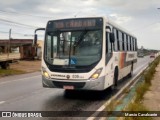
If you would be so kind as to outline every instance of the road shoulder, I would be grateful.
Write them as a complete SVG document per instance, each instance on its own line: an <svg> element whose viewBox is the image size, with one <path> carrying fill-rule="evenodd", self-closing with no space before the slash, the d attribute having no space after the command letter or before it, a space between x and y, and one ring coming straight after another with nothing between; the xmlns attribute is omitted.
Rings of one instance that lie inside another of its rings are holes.
<svg viewBox="0 0 160 120"><path fill-rule="evenodd" d="M143 102L144 106L145 106L151 111L159 111L160 109L160 94L159 96L160 92L160 64L159 64L156 69L156 72L154 76L152 82L151 80L152 85L151 86L144 96L144 98Z"/></svg>

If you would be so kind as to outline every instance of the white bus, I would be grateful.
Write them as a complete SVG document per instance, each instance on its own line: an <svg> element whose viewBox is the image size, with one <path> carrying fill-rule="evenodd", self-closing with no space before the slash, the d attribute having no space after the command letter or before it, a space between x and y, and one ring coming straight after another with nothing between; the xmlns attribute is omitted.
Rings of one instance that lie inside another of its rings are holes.
<svg viewBox="0 0 160 120"><path fill-rule="evenodd" d="M131 76L134 69L136 65L137 59L137 40L135 36L116 25L112 23L107 19L103 17L90 17L88 18L76 18L68 19L52 20L48 22L45 31L45 37L43 54L42 61L42 81L43 87L68 89L77 90L103 90L109 87L113 87L117 86L119 80L128 75Z"/></svg>

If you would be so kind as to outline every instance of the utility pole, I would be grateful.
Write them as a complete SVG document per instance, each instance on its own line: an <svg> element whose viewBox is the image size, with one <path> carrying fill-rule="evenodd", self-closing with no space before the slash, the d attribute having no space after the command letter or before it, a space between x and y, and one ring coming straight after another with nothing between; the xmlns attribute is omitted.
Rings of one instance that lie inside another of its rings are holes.
<svg viewBox="0 0 160 120"><path fill-rule="evenodd" d="M13 29L10 29L9 32L9 41L8 50L8 54L9 56L11 45L11 30Z"/></svg>
<svg viewBox="0 0 160 120"><path fill-rule="evenodd" d="M9 32L9 41L11 38L11 30L13 29L10 29Z"/></svg>

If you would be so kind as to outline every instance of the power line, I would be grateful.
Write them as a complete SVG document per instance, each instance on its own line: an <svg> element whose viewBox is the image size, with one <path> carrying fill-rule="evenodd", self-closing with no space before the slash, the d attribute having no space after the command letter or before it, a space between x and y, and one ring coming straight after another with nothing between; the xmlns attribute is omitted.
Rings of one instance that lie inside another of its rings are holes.
<svg viewBox="0 0 160 120"><path fill-rule="evenodd" d="M146 25L135 29L131 30L133 32L138 31L145 28L149 27L160 22L157 22L159 21L155 22L154 22L146 26Z"/></svg>
<svg viewBox="0 0 160 120"><path fill-rule="evenodd" d="M13 21L0 18L0 21L13 24L16 25L18 25L26 27L34 28L34 29L38 27L39 26L33 26L21 23L15 22Z"/></svg>
<svg viewBox="0 0 160 120"><path fill-rule="evenodd" d="M25 34L27 33L22 34L24 33L12 32L12 36L14 34L20 35L24 35L22 36L29 37L27 36L33 37L35 35L33 34L27 34L29 33ZM9 32L5 31L0 31L0 33L9 34ZM42 37L45 35L38 35Z"/></svg>
<svg viewBox="0 0 160 120"><path fill-rule="evenodd" d="M12 32L12 34L16 34L25 36L25 34L16 32ZM9 32L4 31L0 31L0 33L9 34Z"/></svg>
<svg viewBox="0 0 160 120"><path fill-rule="evenodd" d="M8 32L2 31L0 31L2 33L7 33L8 35Z"/></svg>
<svg viewBox="0 0 160 120"><path fill-rule="evenodd" d="M36 28L32 28L28 27L15 24L5 22L1 21L0 22L3 22L3 24L13 26L18 27L16 26L21 27L27 29L32 29L32 30Z"/></svg>
<svg viewBox="0 0 160 120"><path fill-rule="evenodd" d="M25 13L18 12L8 11L0 10L1 13L14 14L16 14L26 16L38 17L43 18L51 18L53 17L47 16L42 16L36 15Z"/></svg>

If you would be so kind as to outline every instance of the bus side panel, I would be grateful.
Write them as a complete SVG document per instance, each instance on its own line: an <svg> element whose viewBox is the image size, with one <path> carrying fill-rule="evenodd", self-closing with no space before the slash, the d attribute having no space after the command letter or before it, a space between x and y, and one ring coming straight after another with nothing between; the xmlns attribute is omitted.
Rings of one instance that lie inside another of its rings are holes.
<svg viewBox="0 0 160 120"><path fill-rule="evenodd" d="M114 80L114 72L116 67L118 67L118 80L122 79L123 78L128 75L131 71L132 64L133 62L133 70L134 70L136 66L137 56L136 58L137 54L136 52L114 52L113 51L112 56L109 61L106 65L105 67L106 71L105 84L105 88L106 88L112 85Z"/></svg>
<svg viewBox="0 0 160 120"><path fill-rule="evenodd" d="M114 76L114 72L117 65L118 67L118 63L119 59L118 61L119 55L119 53L118 52L114 52L113 51L112 56L108 62L107 64L106 62L105 70L106 68L106 73L105 84L105 88L106 88L110 87L113 83Z"/></svg>
<svg viewBox="0 0 160 120"><path fill-rule="evenodd" d="M133 64L133 70L134 70L136 66L137 59L136 55L137 57L137 52L120 52L119 55L120 53L119 57L120 55L119 60L119 80L126 76L131 72L132 66Z"/></svg>

